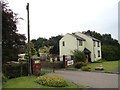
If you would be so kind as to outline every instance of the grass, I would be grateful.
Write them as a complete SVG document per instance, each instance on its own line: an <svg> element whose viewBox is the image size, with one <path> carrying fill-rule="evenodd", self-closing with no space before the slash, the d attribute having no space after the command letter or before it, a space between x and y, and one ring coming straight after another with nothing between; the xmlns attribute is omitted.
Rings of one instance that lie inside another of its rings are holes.
<svg viewBox="0 0 120 90"><path fill-rule="evenodd" d="M118 62L120 61L105 61L101 63L91 63L86 66L86 67L90 67L91 69L91 71L95 71L95 68L100 66L101 64L104 69L102 72L117 72L118 70Z"/></svg>
<svg viewBox="0 0 120 90"><path fill-rule="evenodd" d="M20 77L12 79L9 79L3 86L3 88L53 88L55 87L50 87L41 85L35 82L35 80L38 78L35 76L23 76L25 77ZM86 88L86 86L82 85L78 85L72 82L68 81L67 80L68 86L62 88ZM60 88L59 86L58 88Z"/></svg>

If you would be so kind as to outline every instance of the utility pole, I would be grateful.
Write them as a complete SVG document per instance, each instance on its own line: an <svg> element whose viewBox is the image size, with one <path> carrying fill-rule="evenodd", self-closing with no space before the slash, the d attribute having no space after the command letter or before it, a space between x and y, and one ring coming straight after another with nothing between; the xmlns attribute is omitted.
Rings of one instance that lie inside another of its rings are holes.
<svg viewBox="0 0 120 90"><path fill-rule="evenodd" d="M32 74L31 65L31 57L30 53L31 55L30 42L30 31L29 18L29 4L28 2L26 7L27 11L27 18L28 24L27 22L28 28L28 72L30 76Z"/></svg>

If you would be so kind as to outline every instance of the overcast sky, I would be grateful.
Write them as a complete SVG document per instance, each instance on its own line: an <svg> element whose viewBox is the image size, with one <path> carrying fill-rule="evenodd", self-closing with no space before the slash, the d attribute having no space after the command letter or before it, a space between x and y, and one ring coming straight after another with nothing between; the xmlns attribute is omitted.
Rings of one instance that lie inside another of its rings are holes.
<svg viewBox="0 0 120 90"><path fill-rule="evenodd" d="M30 38L32 39L36 39L39 37L43 37L48 38L52 36L55 36L59 34L61 35L62 34L70 33L80 31L80 32L89 30L94 31L95 31L102 34L107 33L111 34L113 38L118 39L118 1L120 0L7 0L11 9L16 13L18 13L18 17L21 17L25 20L21 20L18 24L18 27L19 33L24 34L25 34L27 38L27 15L26 6L28 2L30 5Z"/></svg>

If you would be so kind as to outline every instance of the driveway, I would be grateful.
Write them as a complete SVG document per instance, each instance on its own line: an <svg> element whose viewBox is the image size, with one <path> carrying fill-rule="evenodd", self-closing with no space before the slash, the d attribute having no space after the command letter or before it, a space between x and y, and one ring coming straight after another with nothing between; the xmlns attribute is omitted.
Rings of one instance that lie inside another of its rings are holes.
<svg viewBox="0 0 120 90"><path fill-rule="evenodd" d="M62 70L57 70L59 71L55 71L55 74L63 76L64 78L78 84L86 85L91 87L92 88L118 88L118 74L111 74L105 73L91 72L77 71Z"/></svg>

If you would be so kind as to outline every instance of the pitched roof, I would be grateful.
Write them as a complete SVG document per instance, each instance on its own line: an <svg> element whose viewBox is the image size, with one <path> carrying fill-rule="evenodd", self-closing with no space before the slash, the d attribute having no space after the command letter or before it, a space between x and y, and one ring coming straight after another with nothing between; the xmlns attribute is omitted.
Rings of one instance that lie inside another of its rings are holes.
<svg viewBox="0 0 120 90"><path fill-rule="evenodd" d="M87 35L83 33L81 34L83 34L89 37L94 41L101 41L89 35ZM78 32L80 33L82 32Z"/></svg>
<svg viewBox="0 0 120 90"><path fill-rule="evenodd" d="M91 53L91 51L86 48L84 48L84 53Z"/></svg>
<svg viewBox="0 0 120 90"><path fill-rule="evenodd" d="M82 41L86 41L86 40L79 36L74 34L69 34L71 35L77 39L78 40Z"/></svg>

